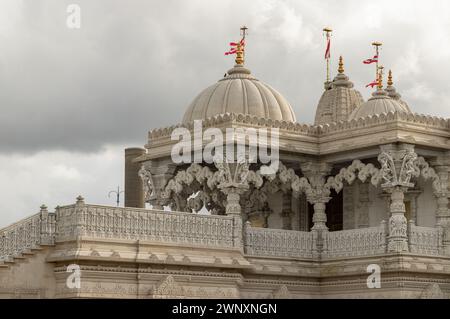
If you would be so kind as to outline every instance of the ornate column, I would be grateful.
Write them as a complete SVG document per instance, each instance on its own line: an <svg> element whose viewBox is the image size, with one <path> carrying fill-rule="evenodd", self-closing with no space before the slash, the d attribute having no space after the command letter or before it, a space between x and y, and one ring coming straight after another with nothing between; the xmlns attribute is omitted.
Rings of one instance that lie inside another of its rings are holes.
<svg viewBox="0 0 450 319"><path fill-rule="evenodd" d="M282 197L282 209L281 213L282 225L282 229L291 230L292 230L292 194L290 193L284 193Z"/></svg>
<svg viewBox="0 0 450 319"><path fill-rule="evenodd" d="M139 175L143 180L145 196L145 201L151 204L154 209L162 210L164 205L165 206L170 203L170 198L165 192L165 187L170 179L173 178L176 168L176 166L170 158L168 159L155 161L151 160L142 164L142 166L139 171Z"/></svg>
<svg viewBox="0 0 450 319"><path fill-rule="evenodd" d="M308 202L307 202L305 194L299 194L296 198L296 203L298 207L296 218L297 219L295 223L296 227L295 231L296 230L305 231L309 231L308 218Z"/></svg>
<svg viewBox="0 0 450 319"><path fill-rule="evenodd" d="M414 189L416 188L413 189L408 191L407 194L406 194L410 201L410 205L411 213L410 220L412 220L414 221L414 225L417 225L417 200L418 196L423 192L419 189Z"/></svg>
<svg viewBox="0 0 450 319"><path fill-rule="evenodd" d="M449 185L449 177L450 167L448 158L450 154L446 154L448 155L439 157L431 163L438 177L438 182L433 185L433 192L435 197L437 201L436 218L436 227L442 227L443 231L443 246L445 254L450 254L450 212L448 208L449 200L448 201L449 191L448 189Z"/></svg>
<svg viewBox="0 0 450 319"><path fill-rule="evenodd" d="M414 151L414 146L410 144L400 144L398 145L390 144L380 146L381 152L377 159L381 164L381 168L380 172L384 183L380 186L390 194L390 215L389 222L388 251L395 252L408 251L407 222L405 215L404 193L408 188L415 185L409 181L415 171L414 164L418 156Z"/></svg>
<svg viewBox="0 0 450 319"><path fill-rule="evenodd" d="M357 222L357 227L360 228L365 228L369 227L369 208L370 204L369 189L369 184L368 182L364 183L360 182L358 186L359 186L359 208Z"/></svg>
<svg viewBox="0 0 450 319"><path fill-rule="evenodd" d="M327 219L325 211L327 202L331 199L330 194L330 190L325 187L325 178L330 172L332 167L327 163L307 162L301 164L301 168L304 175L307 178L311 185L311 190L306 193L307 201L314 205L313 224L312 230L323 231L328 231L326 224Z"/></svg>
<svg viewBox="0 0 450 319"><path fill-rule="evenodd" d="M352 184L353 185L346 185L348 184L344 185L342 190L343 194L343 228L344 230L351 229L355 228L355 214L354 199L354 195L355 189L358 189Z"/></svg>
<svg viewBox="0 0 450 319"><path fill-rule="evenodd" d="M222 185L222 186L218 185L221 190L227 197L226 201L227 201L226 207L225 207L227 216L228 215L241 215L242 209L240 203L240 198L243 193L249 188L245 187L238 184L239 185L232 186L228 185L226 186Z"/></svg>
<svg viewBox="0 0 450 319"><path fill-rule="evenodd" d="M388 247L388 251L397 252L408 251L407 225L407 221L405 215L404 192L406 191L406 187L395 186L387 189L391 196L390 211L391 215L388 226L389 228Z"/></svg>
<svg viewBox="0 0 450 319"><path fill-rule="evenodd" d="M254 172L249 170L250 164L246 162L229 163L225 161L223 162L216 162L214 163L217 169L217 171L212 178L214 183L227 197L227 203L225 209L225 214L233 216L233 237L234 247L241 249L243 249L243 227L240 200L241 195L249 189L249 184L252 183L257 188L261 187L263 182L261 177Z"/></svg>
<svg viewBox="0 0 450 319"><path fill-rule="evenodd" d="M308 162L300 164L304 176L308 179L310 186L306 191L306 198L309 203L313 204L314 209L313 218L312 216L313 226L311 229L314 237L313 252L313 257L318 257L324 249L324 233L329 232L326 223L327 219L325 209L326 211L326 204L331 198L329 188L325 187L325 177L331 172L331 165L326 163Z"/></svg>

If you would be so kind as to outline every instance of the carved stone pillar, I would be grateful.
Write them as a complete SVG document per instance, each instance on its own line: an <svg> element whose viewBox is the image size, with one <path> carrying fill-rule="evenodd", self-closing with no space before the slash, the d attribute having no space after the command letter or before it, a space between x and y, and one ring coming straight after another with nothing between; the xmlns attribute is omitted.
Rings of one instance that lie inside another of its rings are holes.
<svg viewBox="0 0 450 319"><path fill-rule="evenodd" d="M170 199L165 192L165 187L170 179L173 178L176 168L176 166L170 158L168 159L155 161L151 160L142 164L141 170L139 172L144 184L145 196L145 200L152 205L154 209L158 209L162 210L164 205L165 206L170 203Z"/></svg>
<svg viewBox="0 0 450 319"><path fill-rule="evenodd" d="M354 197L354 193L357 188L353 184L351 185L344 185L343 190L343 229L346 230L355 228L355 216Z"/></svg>
<svg viewBox="0 0 450 319"><path fill-rule="evenodd" d="M317 231L328 231L326 224L327 219L325 211L326 203L331 199L329 190L325 186L325 178L330 172L332 167L327 163L308 162L300 164L303 173L310 183L312 188L310 192L306 194L308 202L314 205L313 224L312 230Z"/></svg>
<svg viewBox="0 0 450 319"><path fill-rule="evenodd" d="M369 208L370 204L369 189L369 183L367 182L365 183L359 183L359 208L357 222L357 227L360 228L365 228L369 227Z"/></svg>
<svg viewBox="0 0 450 319"><path fill-rule="evenodd" d="M389 228L388 247L388 251L395 252L408 251L407 225L407 221L405 216L404 191L407 189L404 187L396 186L386 190L391 193L391 199L390 210L391 216L389 220Z"/></svg>
<svg viewBox="0 0 450 319"><path fill-rule="evenodd" d="M291 207L292 210L291 221L292 230L305 231L309 231L309 227L308 221L309 223L308 210L308 203L305 194L303 193L292 192L291 201L292 206Z"/></svg>
<svg viewBox="0 0 450 319"><path fill-rule="evenodd" d="M413 190L409 190L406 195L407 195L410 201L410 207L411 211L410 220L414 221L414 225L417 225L417 200L418 196L423 192L419 189L411 189Z"/></svg>
<svg viewBox="0 0 450 319"><path fill-rule="evenodd" d="M225 212L228 215L237 215L241 216L241 210L240 199L241 195L249 189L249 182L255 182L250 176L256 178L256 174L255 174L249 170L249 163L243 162L234 163L220 162L215 162L215 165L218 170L215 176L216 176L218 188L227 196L227 202ZM261 180L258 183L258 189L262 184L262 177L257 177Z"/></svg>
<svg viewBox="0 0 450 319"><path fill-rule="evenodd" d="M330 197L321 197L316 199L312 199L314 208L314 212L312 220L314 225L313 224L312 230L328 231L328 227L326 225L327 218L325 210L326 210L326 203L332 198Z"/></svg>
<svg viewBox="0 0 450 319"><path fill-rule="evenodd" d="M448 198L449 175L450 167L447 160L448 156L444 157L441 157L432 163L435 170L439 178L438 184L434 188L434 195L437 201L436 218L436 227L442 227L443 231L443 246L445 254L450 254L450 212L448 208L449 201Z"/></svg>
<svg viewBox="0 0 450 319"><path fill-rule="evenodd" d="M281 213L282 225L282 229L291 230L292 230L292 219L291 221L292 215L292 195L288 193L284 193L282 197L282 209Z"/></svg>
<svg viewBox="0 0 450 319"><path fill-rule="evenodd" d="M401 144L397 145L391 144L380 146L382 152L378 155L378 160L381 164L381 176L384 182L381 186L390 194L390 215L389 222L388 251L395 252L408 251L407 222L405 215L404 192L410 187L415 185L409 181L415 172L414 164L417 159L417 155L414 151L414 145L408 144Z"/></svg>
<svg viewBox="0 0 450 319"><path fill-rule="evenodd" d="M240 197L242 193L246 191L246 188L230 187L223 187L222 189L221 187L222 192L227 196L226 213L228 215L241 215L241 211L242 211L240 203Z"/></svg>

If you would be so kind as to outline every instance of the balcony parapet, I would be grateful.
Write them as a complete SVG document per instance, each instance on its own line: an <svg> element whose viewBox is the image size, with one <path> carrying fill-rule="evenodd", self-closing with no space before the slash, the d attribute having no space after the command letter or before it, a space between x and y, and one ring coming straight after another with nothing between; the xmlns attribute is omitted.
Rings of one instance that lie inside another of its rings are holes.
<svg viewBox="0 0 450 319"><path fill-rule="evenodd" d="M56 241L59 242L76 240L83 237L102 239L136 240L176 244L181 244L222 248L234 248L243 244L234 237L235 218L230 216L206 215L178 212L132 208L127 208L81 204L73 205L59 208L57 212L58 223Z"/></svg>
<svg viewBox="0 0 450 319"><path fill-rule="evenodd" d="M54 245L55 223L56 223L55 214L47 212L47 208L43 205L40 212L4 228L0 230L0 261L7 261L20 256L24 253L29 252L34 249L38 249L43 245Z"/></svg>
<svg viewBox="0 0 450 319"><path fill-rule="evenodd" d="M287 230L260 228L251 227L248 221L245 226L244 236L245 250L246 254L256 256L284 257L307 258L312 258L316 245L316 232L310 232Z"/></svg>
<svg viewBox="0 0 450 319"><path fill-rule="evenodd" d="M322 256L326 258L346 257L365 256L384 254L386 252L387 242L387 236L388 232L385 221L382 221L379 226L366 228L327 232L323 233L324 246Z"/></svg>

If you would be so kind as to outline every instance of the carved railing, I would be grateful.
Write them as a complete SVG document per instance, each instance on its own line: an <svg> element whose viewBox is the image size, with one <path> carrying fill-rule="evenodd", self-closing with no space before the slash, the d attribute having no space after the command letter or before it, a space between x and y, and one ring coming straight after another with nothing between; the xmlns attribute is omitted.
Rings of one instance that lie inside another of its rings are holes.
<svg viewBox="0 0 450 319"><path fill-rule="evenodd" d="M315 246L315 233L311 232L262 228L255 228L246 224L245 230L244 234L245 238L244 242L246 254L258 256L285 257L308 258L313 257L313 253Z"/></svg>
<svg viewBox="0 0 450 319"><path fill-rule="evenodd" d="M214 247L233 247L241 243L237 238L236 229L241 228L239 225L235 226L236 219L229 216L203 215L188 213L150 210L142 209L89 205L83 203L59 208L57 212L58 220L56 241L74 240L80 236L95 238L108 238L130 240L141 240L165 243L195 245Z"/></svg>
<svg viewBox="0 0 450 319"><path fill-rule="evenodd" d="M54 245L55 221L55 215L50 213L41 211L41 212L31 216L0 230L0 261L9 260L14 257L18 257L22 254L33 249L39 248L40 245Z"/></svg>
<svg viewBox="0 0 450 319"><path fill-rule="evenodd" d="M346 257L361 256L382 254L386 252L387 236L386 223L383 221L380 226L366 228L328 232L323 233L323 249L322 256L330 258L339 257Z"/></svg>
<svg viewBox="0 0 450 319"><path fill-rule="evenodd" d="M443 231L441 227L435 228L416 226L413 221L409 222L408 232L409 246L410 252L415 253L427 255L439 255L442 250Z"/></svg>

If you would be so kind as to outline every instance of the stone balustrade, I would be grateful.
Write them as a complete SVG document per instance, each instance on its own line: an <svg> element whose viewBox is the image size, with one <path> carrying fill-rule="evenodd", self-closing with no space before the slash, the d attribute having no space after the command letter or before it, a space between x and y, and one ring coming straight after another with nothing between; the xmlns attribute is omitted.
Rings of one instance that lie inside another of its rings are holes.
<svg viewBox="0 0 450 319"><path fill-rule="evenodd" d="M201 246L230 248L240 245L235 241L234 230L234 218L229 216L203 215L188 213L141 209L79 204L63 207L57 209L57 242L74 240L78 237L85 237L107 239L139 240L175 244L183 244Z"/></svg>
<svg viewBox="0 0 450 319"><path fill-rule="evenodd" d="M329 232L324 230L319 237L316 231L309 232L251 227L248 222L242 230L240 216L204 215L189 213L93 205L89 205L80 200L76 204L57 208L55 213L49 213L45 207L38 213L0 230L0 261L8 260L44 245L52 245L56 242L75 241L81 238L96 239L136 240L181 245L201 246L215 248L244 248L246 255L287 258L314 258L320 255L324 258L334 258L377 255L386 253L388 232L385 221L376 227ZM442 243L443 231L441 227L435 228L417 226L411 221L408 227L409 252L426 255L442 255Z"/></svg>
<svg viewBox="0 0 450 319"><path fill-rule="evenodd" d="M408 230L409 248L411 253L416 253L424 255L439 255L442 251L442 243L443 231L441 227L436 228L416 226L413 221L409 221Z"/></svg>
<svg viewBox="0 0 450 319"><path fill-rule="evenodd" d="M328 258L344 257L363 256L376 255L385 253L387 244L387 234L386 223L383 221L380 226L374 227L328 232L323 232L323 249L322 256Z"/></svg>
<svg viewBox="0 0 450 319"><path fill-rule="evenodd" d="M308 258L312 258L315 246L315 233L311 232L262 228L255 228L246 223L244 234L245 238L245 252L249 255L267 256L276 257L287 257Z"/></svg>
<svg viewBox="0 0 450 319"><path fill-rule="evenodd" d="M0 261L10 260L11 258L18 257L22 254L33 249L39 248L42 245L51 245L54 243L55 225L55 215L47 212L46 210L38 213L0 230Z"/></svg>

